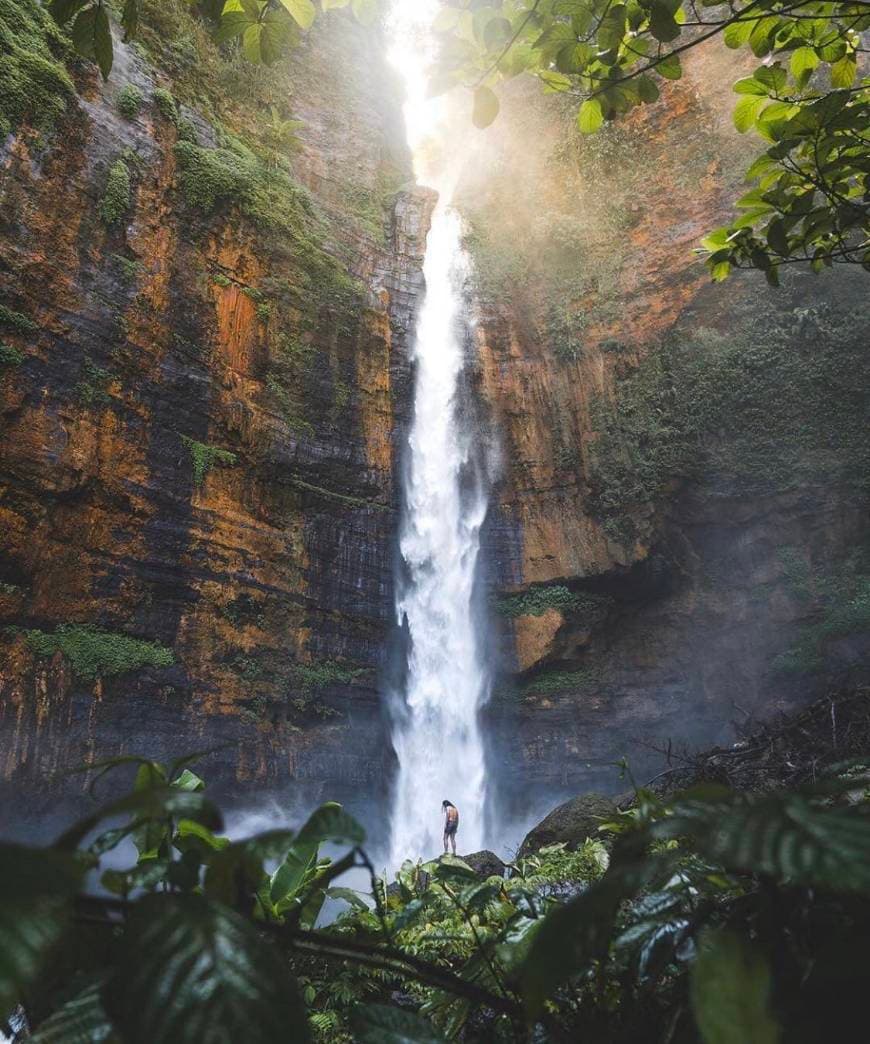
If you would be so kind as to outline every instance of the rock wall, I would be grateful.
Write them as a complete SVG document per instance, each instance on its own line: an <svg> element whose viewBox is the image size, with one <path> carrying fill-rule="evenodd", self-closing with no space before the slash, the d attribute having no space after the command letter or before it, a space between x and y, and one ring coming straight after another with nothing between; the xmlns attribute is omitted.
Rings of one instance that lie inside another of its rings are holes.
<svg viewBox="0 0 870 1044"><path fill-rule="evenodd" d="M625 755L639 776L660 770L667 747L733 741L751 722L865 677L870 638L870 529L867 522L868 319L866 273L838 270L822 278L795 272L779 292L751 272L714 286L692 251L706 231L726 222L753 144L730 127L731 99L713 85L729 83L731 57L711 48L693 60L667 100L590 139L575 131L572 106L519 82L508 92L499 122L484 135L460 188L479 285L479 386L501 442L502 474L489 527L488 552L500 629L502 676L488 711L491 759L505 811L530 817L530 800L543 812L559 795L624 788L614 764Z"/></svg>
<svg viewBox="0 0 870 1044"><path fill-rule="evenodd" d="M164 757L227 744L205 767L211 779L232 786L297 782L317 796L383 790L389 746L383 735L376 689L390 617L396 498L393 460L409 398L407 342L418 297L431 194L415 188L382 37L341 14L326 16L291 56L270 71L220 54L181 0L147 6L139 45L116 44L116 66L105 85L51 34L50 47L76 80L62 115L46 128L24 118L0 145L0 338L7 347L0 382L0 487L2 664L0 671L0 776L20 795L28 779L70 788L62 773L89 758L141 751ZM28 0L34 50L52 29ZM279 124L291 116L304 122L282 140ZM7 4L0 16L20 31Z"/></svg>

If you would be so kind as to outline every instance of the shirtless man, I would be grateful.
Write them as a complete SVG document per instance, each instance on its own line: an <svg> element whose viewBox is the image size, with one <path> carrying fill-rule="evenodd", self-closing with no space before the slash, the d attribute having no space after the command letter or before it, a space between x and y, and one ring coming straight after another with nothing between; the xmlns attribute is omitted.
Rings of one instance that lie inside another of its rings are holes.
<svg viewBox="0 0 870 1044"><path fill-rule="evenodd" d="M457 808L448 800L442 801L442 808L445 813L445 823L443 840L444 844L444 853L446 854L448 850L448 842L452 847L452 854L456 856L456 840L455 840L459 822L459 813Z"/></svg>

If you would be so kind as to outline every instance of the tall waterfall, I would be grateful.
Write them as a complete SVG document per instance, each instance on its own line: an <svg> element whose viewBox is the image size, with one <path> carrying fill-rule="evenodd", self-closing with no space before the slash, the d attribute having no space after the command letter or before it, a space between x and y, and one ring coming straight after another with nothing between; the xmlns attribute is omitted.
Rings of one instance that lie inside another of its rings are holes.
<svg viewBox="0 0 870 1044"><path fill-rule="evenodd" d="M486 490L474 458L473 434L464 428L458 402L465 361L465 336L468 324L462 287L468 264L462 249L460 216L451 208L452 184L448 174L441 173L433 187L440 191L428 238L424 263L425 293L412 348L416 380L404 493L404 513L400 530L400 549L403 565L398 585L396 609L399 623L407 623L408 655L405 689L393 697L393 741L398 760L391 825L390 863L394 869L406 858L431 857L441 848L441 800L450 799L460 810L459 844L467 852L483 845L485 785L484 751L477 712L488 693L488 674L480 651L472 605L481 526L486 513ZM432 102L426 102L421 72L425 62L425 37L406 35L399 65L407 88L406 123L413 148L434 125ZM397 0L396 17L408 27L423 29L434 5L421 0Z"/></svg>

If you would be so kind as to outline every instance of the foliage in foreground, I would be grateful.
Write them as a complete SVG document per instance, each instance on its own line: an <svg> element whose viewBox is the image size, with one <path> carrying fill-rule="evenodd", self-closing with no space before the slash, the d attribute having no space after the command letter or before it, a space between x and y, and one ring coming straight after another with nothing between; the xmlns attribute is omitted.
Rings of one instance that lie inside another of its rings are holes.
<svg viewBox="0 0 870 1044"><path fill-rule="evenodd" d="M136 766L135 789L72 826L49 849L0 844L0 1009L22 1003L35 1026L34 1044L113 1041L143 1043L323 1041L514 1041L535 1040L604 1039L613 1042L733 1044L841 1040L867 985L862 941L870 924L870 813L867 766L842 766L819 784L791 792L744 794L709 785L664 801L638 790L635 808L602 827L602 837L571 853L556 845L511 868L509 876L482 879L459 858L403 867L393 886L376 877L362 847L363 829L337 805L323 805L298 832L280 829L233 842L220 834L221 814L205 795L203 782L182 761L168 767L129 757L98 766L98 778L127 762ZM332 882L355 865L369 869L372 890L368 898ZM327 896L349 904L350 910L325 929L314 927ZM137 855L126 868L103 867L106 855L132 845ZM333 862L318 853L321 841L336 842L344 853Z"/></svg>
<svg viewBox="0 0 870 1044"><path fill-rule="evenodd" d="M870 25L870 4L864 0L727 0L489 0L452 0L443 7L435 28L443 35L437 89L465 85L473 89L473 121L483 129L499 114L499 99L494 89L500 82L525 72L540 78L547 90L578 98L578 129L590 134L637 106L657 102L663 82L681 78L684 53L716 37L732 50L746 49L762 62L752 74L735 80L734 124L741 133L753 129L767 144L745 174L754 187L736 203L743 213L728 226L712 233L702 242L713 279L723 280L733 268L759 268L775 286L782 265L806 261L815 272L839 262L870 266L870 78L859 76L859 63L866 50L862 36Z"/></svg>
<svg viewBox="0 0 870 1044"><path fill-rule="evenodd" d="M313 0L188 0L211 26L216 42L238 41L245 59L255 64L272 64L298 41L298 31L312 28L317 12ZM106 80L111 72L114 56L107 0L50 0L48 8L55 21L69 31L74 48L83 57L96 63ZM320 0L323 10L350 7L359 22L370 25L377 17L379 0ZM121 0L121 24L125 41L135 38L139 27L141 8L140 0Z"/></svg>

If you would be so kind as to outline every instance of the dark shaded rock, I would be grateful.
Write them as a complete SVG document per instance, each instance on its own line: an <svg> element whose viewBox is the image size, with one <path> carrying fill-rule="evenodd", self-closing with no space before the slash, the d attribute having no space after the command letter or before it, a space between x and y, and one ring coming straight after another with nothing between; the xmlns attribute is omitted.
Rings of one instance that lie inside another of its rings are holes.
<svg viewBox="0 0 870 1044"><path fill-rule="evenodd" d="M527 834L520 847L518 857L523 858L548 845L564 843L570 848L576 848L588 838L596 836L601 819L611 816L618 810L610 798L592 793L578 796L559 806L551 812Z"/></svg>
<svg viewBox="0 0 870 1044"><path fill-rule="evenodd" d="M464 862L482 877L487 878L493 876L503 876L505 869L505 864L496 854L488 850L483 850L467 855L460 856Z"/></svg>

